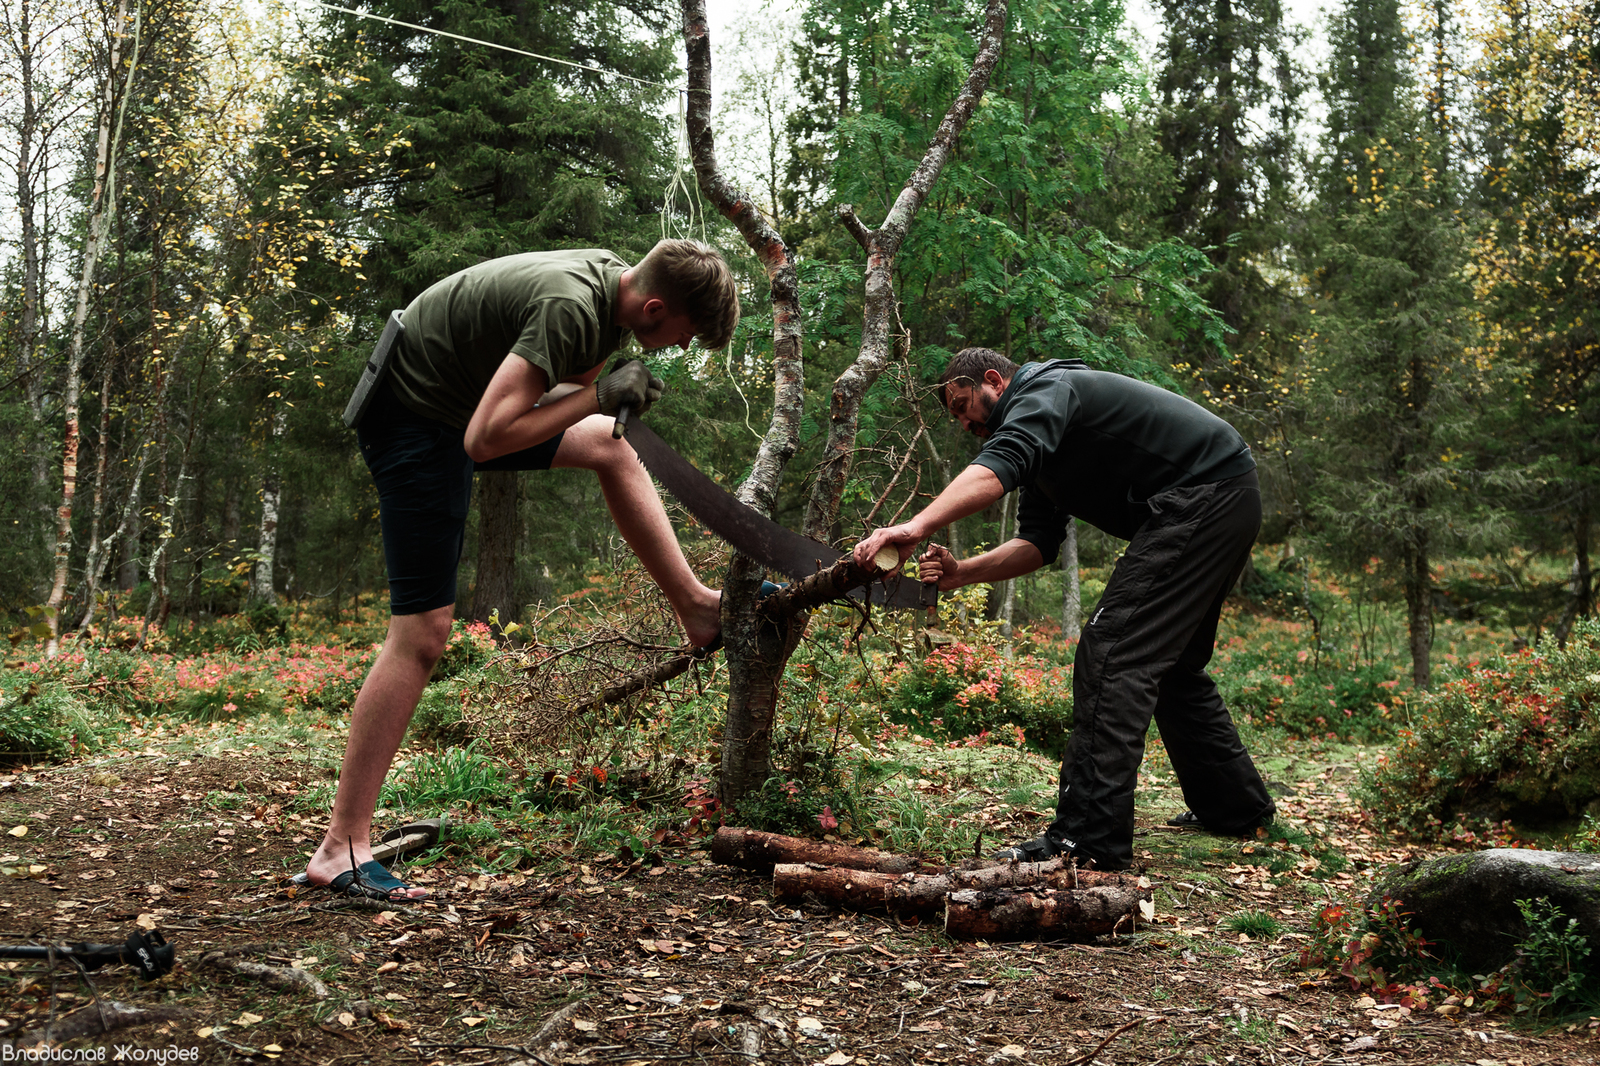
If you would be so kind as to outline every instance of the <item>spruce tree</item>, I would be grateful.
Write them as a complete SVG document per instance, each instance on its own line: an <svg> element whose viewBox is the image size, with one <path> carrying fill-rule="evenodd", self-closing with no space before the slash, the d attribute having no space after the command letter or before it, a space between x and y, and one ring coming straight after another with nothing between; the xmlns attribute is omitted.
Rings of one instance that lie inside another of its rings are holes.
<svg viewBox="0 0 1600 1066"><path fill-rule="evenodd" d="M1303 344L1308 447L1301 447L1314 474L1309 507L1335 557L1357 571L1375 563L1382 575L1399 581L1406 609L1414 686L1425 689L1430 683L1435 562L1473 526L1464 470L1450 447L1467 413L1464 394L1469 294L1463 276L1467 239L1457 213L1457 177L1442 167L1446 141L1428 115L1407 67L1408 43L1401 32L1396 0L1349 0L1334 19L1333 64L1322 78L1331 120L1314 178L1322 194L1301 246L1316 319Z"/></svg>

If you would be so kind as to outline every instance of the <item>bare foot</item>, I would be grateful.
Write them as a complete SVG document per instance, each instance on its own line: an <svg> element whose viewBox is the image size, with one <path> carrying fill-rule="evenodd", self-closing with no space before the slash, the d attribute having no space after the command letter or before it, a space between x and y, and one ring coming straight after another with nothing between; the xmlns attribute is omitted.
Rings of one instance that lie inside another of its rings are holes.
<svg viewBox="0 0 1600 1066"><path fill-rule="evenodd" d="M706 589L704 595L697 598L695 604L689 611L680 613L679 619L684 629L689 645L694 648L705 647L721 633L720 603L721 591Z"/></svg>
<svg viewBox="0 0 1600 1066"><path fill-rule="evenodd" d="M342 838L336 840L330 835L325 835L320 846L307 863L306 872L307 877L315 886L327 885L340 875L351 871L353 842L353 863L358 867L373 859L368 833L362 835L348 843ZM405 893L396 892L390 898L397 900L404 899L416 900L429 896L429 891L425 888L410 885Z"/></svg>

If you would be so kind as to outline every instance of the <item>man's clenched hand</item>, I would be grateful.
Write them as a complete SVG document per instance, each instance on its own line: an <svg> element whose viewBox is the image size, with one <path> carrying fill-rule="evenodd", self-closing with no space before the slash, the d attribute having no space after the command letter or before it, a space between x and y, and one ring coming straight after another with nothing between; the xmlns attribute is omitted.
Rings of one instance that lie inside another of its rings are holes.
<svg viewBox="0 0 1600 1066"><path fill-rule="evenodd" d="M643 362L635 360L618 360L609 374L596 382L596 395L600 412L615 417L623 406L629 407L634 415L645 414L664 392L665 384L661 379L651 374Z"/></svg>

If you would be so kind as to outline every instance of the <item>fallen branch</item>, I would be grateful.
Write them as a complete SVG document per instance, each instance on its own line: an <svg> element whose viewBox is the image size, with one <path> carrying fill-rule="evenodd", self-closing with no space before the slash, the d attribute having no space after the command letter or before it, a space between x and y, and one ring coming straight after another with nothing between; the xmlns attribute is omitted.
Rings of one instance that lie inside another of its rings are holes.
<svg viewBox="0 0 1600 1066"><path fill-rule="evenodd" d="M72 1040L97 1036L114 1030L160 1022L187 1019L188 1012L179 1008L165 1006L147 1007L107 1000L97 1001L62 1017L40 1029L24 1034L16 1039L15 1047L29 1047L48 1042L53 1045Z"/></svg>
<svg viewBox="0 0 1600 1066"><path fill-rule="evenodd" d="M306 992L318 1000L327 999L330 994L326 985L315 976L307 971L290 967L279 967L235 958L230 953L212 952L202 957L200 964L241 976L258 980L272 987L286 990Z"/></svg>
<svg viewBox="0 0 1600 1066"><path fill-rule="evenodd" d="M525 1046L530 1054L538 1055L541 1051L554 1049L565 1043L559 1039L561 1027L573 1018L590 997L585 996L570 1003L553 1013L539 1028Z"/></svg>
<svg viewBox="0 0 1600 1066"><path fill-rule="evenodd" d="M777 898L798 898L808 895L830 905L856 911L886 912L895 916L929 918L943 913L950 892L1028 887L1071 890L1101 886L1126 887L1131 881L1120 874L1079 870L1057 858L1043 863L1016 863L970 870L898 874L804 864L777 864L773 871L773 890Z"/></svg>
<svg viewBox="0 0 1600 1066"><path fill-rule="evenodd" d="M759 872L769 870L780 864L814 864L898 875L921 869L923 864L917 859L876 850L792 837L735 827L723 827L718 830L711 843L710 856L714 862Z"/></svg>

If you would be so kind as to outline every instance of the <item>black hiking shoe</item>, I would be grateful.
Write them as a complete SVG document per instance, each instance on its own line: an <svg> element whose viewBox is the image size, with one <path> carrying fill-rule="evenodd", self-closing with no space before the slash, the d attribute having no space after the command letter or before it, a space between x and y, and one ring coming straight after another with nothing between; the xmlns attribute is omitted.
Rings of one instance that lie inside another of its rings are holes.
<svg viewBox="0 0 1600 1066"><path fill-rule="evenodd" d="M991 860L999 862L1040 862L1059 857L1069 857L1075 854L1075 843L1063 837L1056 836L1047 831L1043 836L999 850L990 856Z"/></svg>
<svg viewBox="0 0 1600 1066"><path fill-rule="evenodd" d="M1193 811L1185 810L1179 814L1167 820L1166 825L1183 829L1199 829L1215 836L1236 837L1243 839L1257 836L1259 830L1273 825L1274 816L1268 813L1253 824L1235 831L1218 830L1207 827Z"/></svg>

